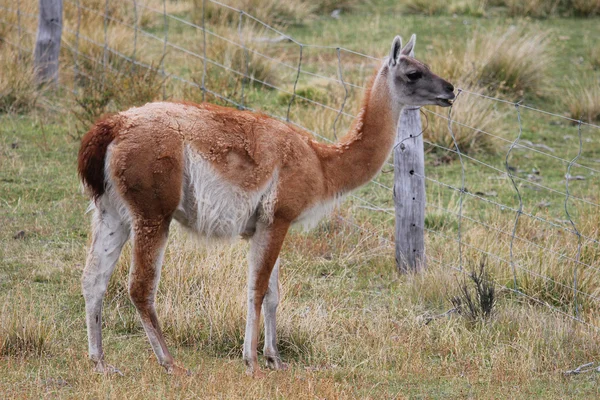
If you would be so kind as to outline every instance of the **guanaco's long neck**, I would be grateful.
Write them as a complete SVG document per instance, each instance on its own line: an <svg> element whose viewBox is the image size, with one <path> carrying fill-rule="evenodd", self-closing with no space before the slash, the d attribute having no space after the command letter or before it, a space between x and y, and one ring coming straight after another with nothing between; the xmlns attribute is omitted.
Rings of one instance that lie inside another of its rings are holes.
<svg viewBox="0 0 600 400"><path fill-rule="evenodd" d="M372 82L372 86L367 92L360 111L349 131L339 142L333 145L321 147L319 153L327 184L327 197L347 192L364 184L374 177L380 170L389 155L394 143L399 116L403 106L394 102L387 84L387 70L384 66L377 74Z"/></svg>

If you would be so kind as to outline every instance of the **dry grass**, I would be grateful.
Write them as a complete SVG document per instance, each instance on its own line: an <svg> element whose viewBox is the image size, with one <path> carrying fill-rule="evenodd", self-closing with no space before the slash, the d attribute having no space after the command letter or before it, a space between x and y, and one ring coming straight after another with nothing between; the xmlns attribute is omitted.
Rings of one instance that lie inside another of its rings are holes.
<svg viewBox="0 0 600 400"><path fill-rule="evenodd" d="M590 17L592 16L596 16L600 14L600 0L571 0L571 5L576 15L586 16Z"/></svg>
<svg viewBox="0 0 600 400"><path fill-rule="evenodd" d="M64 126L48 133L46 150L39 132L31 129L31 121L2 117L0 144L8 157L1 159L3 178L27 177L26 183L0 181L7 205L21 213L17 218L7 218L0 231L3 242L0 282L1 328L27 326L24 330L12 328L11 348L23 349L3 353L0 365L0 384L6 397L102 397L121 398L174 397L277 398L370 398L417 397L439 393L446 397L458 397L467 392L474 398L497 398L516 385L523 394L531 397L560 398L576 393L592 396L595 387L581 387L581 380L565 381L561 372L600 356L600 337L543 306L513 295L510 291L497 287L496 313L485 323L474 323L454 315L423 324L423 316L441 313L452 307L448 298L457 291L461 274L450 267L456 265L457 251L455 242L427 234L429 268L418 275L399 276L394 269L393 249L374 235L365 234L334 217L310 233L291 232L282 253L282 301L278 316L279 345L291 370L269 374L263 381L246 378L239 357L244 328L246 244L205 248L174 226L168 245L156 306L170 347L179 361L193 370L194 376L181 378L167 376L157 364L127 294L127 272L132 254L126 248L110 284L104 308L104 341L108 361L125 371L125 377L104 377L91 373L86 351L83 301L81 297L79 278L85 254L89 218L82 218L87 202L77 191L77 176L70 166L77 145L65 137ZM570 286L572 268L560 255L536 251L528 244L515 240L517 262ZM571 312L572 292L518 270L520 289ZM522 219L517 234L564 254L573 254L576 242ZM506 258L508 241L504 236L463 223L464 241ZM363 216L348 204L339 214L369 230L385 229L371 212ZM477 209L491 225L509 231L513 214L496 215ZM512 276L508 266L490 262L490 271L499 283L510 287ZM597 278L581 269L580 289L592 294L598 293ZM597 304L581 298L582 318L597 324ZM578 228L585 233L599 239L597 212ZM597 266L598 253L584 249L582 260ZM38 233L23 240L11 239L16 229ZM455 224L451 223L436 228L453 237ZM37 188L34 195L20 192L29 185ZM465 250L465 261L478 259L475 254ZM19 131L20 148L10 147ZM470 203L465 203L465 212L471 212Z"/></svg>
<svg viewBox="0 0 600 400"><path fill-rule="evenodd" d="M492 136L483 132L490 132L496 135L501 135L506 128L503 119L506 113L495 108L492 102L483 101L475 96L460 96L451 109L452 120L451 131L448 125L447 112L440 109L433 111L443 116L427 113L422 122L423 127L427 127L423 134L425 140L436 145L429 148L434 152L444 152L438 146L454 150L456 144L462 153L469 154L480 152L492 153L498 150L497 143ZM475 92L482 92L481 88L460 85L464 89ZM451 152L447 155L455 159L458 154Z"/></svg>
<svg viewBox="0 0 600 400"><path fill-rule="evenodd" d="M590 50L590 62L595 70L600 70L600 44L598 44Z"/></svg>
<svg viewBox="0 0 600 400"><path fill-rule="evenodd" d="M478 55L479 60L475 62L477 72L476 76L479 84L507 93L511 93L519 96L530 95L541 95L546 81L546 70L551 59L547 46L549 37L548 32L540 31L528 32L523 29L515 28L510 28L504 31L494 31L476 35L471 41L467 52L473 55Z"/></svg>
<svg viewBox="0 0 600 400"><path fill-rule="evenodd" d="M75 96L77 107L73 112L80 124L79 130L82 135L101 115L111 112L117 112L133 106L139 106L151 101L160 99L162 95L162 88L166 83L166 78L154 67L148 68L123 64L119 70L111 66L103 67L100 62L95 62L81 69L79 90Z"/></svg>
<svg viewBox="0 0 600 400"><path fill-rule="evenodd" d="M404 9L409 13L430 15L428 16L444 14L465 14L477 16L484 15L486 11L488 0L456 0L452 1L444 0L410 0L404 3Z"/></svg>
<svg viewBox="0 0 600 400"><path fill-rule="evenodd" d="M328 14L335 10L349 11L357 7L359 3L357 0L328 1L305 0L281 1L277 0L236 0L225 3L228 5L251 14L268 25L275 26L296 25L304 23L320 14ZM237 25L239 18L239 13L235 11L207 1L205 4L204 14L207 22L217 25ZM202 10L203 0L193 0L193 20L200 25L203 17Z"/></svg>
<svg viewBox="0 0 600 400"><path fill-rule="evenodd" d="M205 248L174 227L167 250L157 305L167 341L179 361L196 373L188 378L166 376L156 362L127 293L127 273L132 253L126 248L110 284L104 308L104 335L108 360L126 373L126 377L105 377L92 374L86 355L84 313L78 277L85 255L88 220L82 217L87 202L80 196L72 158L77 149L64 124L47 126L43 136L34 119L8 116L0 123L0 212L0 283L0 390L5 397L138 398L367 398L442 397L498 398L517 391L524 397L562 398L576 396L594 398L598 389L595 381L561 376L563 371L600 357L600 335L547 308L547 303L571 315L574 311L573 286L574 264L563 256L573 257L577 248L574 238L522 217L516 234L552 250L546 252L518 239L514 243L518 288L546 304L540 304L498 286L496 312L484 324L451 315L423 325L423 316L441 313L452 307L449 299L458 289L463 275L450 267L458 265L456 242L427 233L428 269L419 275L399 276L394 269L393 250L385 241L332 218L310 233L293 232L287 239L282 256L282 301L278 316L279 345L291 368L256 382L244 376L240 357L245 317L246 244ZM495 95L500 89L514 96L537 93L543 85L532 73L549 59L544 37L516 31L478 32L463 48L435 45L444 51L431 60L432 70L463 88ZM130 66L109 55L104 91L95 79L79 78L80 95L107 111L141 103L162 96L162 75L148 76L142 68L129 75ZM454 121L497 133L503 133L503 113L471 96L459 97L452 111ZM330 138L336 114L296 97L291 108L291 118ZM463 241L508 259L510 237L463 221ZM296 93L338 109L344 94L340 85L303 77ZM346 203L340 216L391 238L392 227L377 214ZM487 136L456 124L452 126L462 152L493 151L497 145ZM513 212L491 212L479 203L465 202L464 212L504 231L512 231ZM251 76L292 90L293 79L282 78L275 66L259 57L248 59ZM266 108L284 116L290 96L264 89L259 95L246 85L248 100L253 96ZM213 42L208 54L227 66L240 70L246 55L234 47ZM240 95L241 80L209 68L210 88L229 96ZM446 120L429 115L428 140L453 149ZM455 238L456 218L441 212L427 214L427 227ZM582 209L578 230L600 241L598 209ZM579 268L578 290L600 297L600 286L594 270ZM494 281L511 289L514 275L506 262L488 260ZM132 53L130 32L109 27L109 43L126 54ZM578 297L578 305L583 320L598 326L598 305L587 296ZM348 62L344 67L345 78L360 84L373 67ZM163 49L140 42L139 57L156 66ZM171 51L169 64L188 69L198 83L200 67ZM102 23L88 15L86 34L103 43ZM596 247L585 245L581 260L595 266L600 260ZM81 41L81 51L98 61L103 49ZM125 3L110 2L119 18L133 18ZM85 64L81 58L83 72L102 79L97 62ZM464 247L464 264L478 261L480 252ZM308 52L305 60L334 66L336 58L318 58ZM355 111L360 95L352 91L344 110ZM183 45L199 53L198 37L191 35ZM427 202L457 210L442 198L429 197ZM338 137L352 121L344 116L338 122ZM146 16L141 25L160 28L155 19ZM370 189L364 193L389 199L389 194ZM21 228L28 233L23 241L11 238ZM168 89L175 93L182 88L168 79ZM243 33L248 38L266 35L257 30ZM2 60L15 59L2 45ZM237 30L220 32L237 41ZM262 51L269 51L258 42L247 40ZM168 3L168 7L183 7L184 2ZM553 221L564 216L543 215ZM280 57L294 58L282 50Z"/></svg>
<svg viewBox="0 0 600 400"><path fill-rule="evenodd" d="M549 39L549 33L544 31L531 32L519 27L511 27L507 29L499 29L488 31L476 31L463 48L457 46L447 52L442 44L434 46L438 51L428 60L435 72L458 84L463 84L481 86L487 89L492 93L498 91L518 96L542 94L546 83L546 71L552 58L548 45Z"/></svg>
<svg viewBox="0 0 600 400"><path fill-rule="evenodd" d="M520 0L505 0L505 4L508 10L509 15L518 17L529 16L538 18L543 17L547 17L556 14L558 11L561 0L528 0L524 1Z"/></svg>
<svg viewBox="0 0 600 400"><path fill-rule="evenodd" d="M570 89L567 90L564 101L568 109L569 115L572 118L581 120L592 123L600 121L600 81L597 80L597 85L592 85L584 84L580 81L573 82Z"/></svg>
<svg viewBox="0 0 600 400"><path fill-rule="evenodd" d="M44 312L48 312L47 308L41 305L33 304L29 301L22 294L12 299L13 301L12 306L7 302L3 304L0 314L0 357L22 357L26 358L39 357L46 355L50 349L55 338L52 334L52 326L47 322L48 316L44 316Z"/></svg>
<svg viewBox="0 0 600 400"><path fill-rule="evenodd" d="M10 47L7 45L4 49L0 49L2 56L0 59L0 70L3 71L0 75L0 113L25 113L32 110L43 91L41 88L38 88L34 81L34 70L32 64L31 55ZM18 59L20 64L19 68L14 68L14 61Z"/></svg>
<svg viewBox="0 0 600 400"><path fill-rule="evenodd" d="M408 0L403 6L406 11L410 13L430 15L451 14L458 14L479 16L486 15L492 8L494 13L503 12L512 17L522 17L545 18L560 16L577 16L592 17L600 14L600 1L596 0L454 0L450 1L436 0Z"/></svg>

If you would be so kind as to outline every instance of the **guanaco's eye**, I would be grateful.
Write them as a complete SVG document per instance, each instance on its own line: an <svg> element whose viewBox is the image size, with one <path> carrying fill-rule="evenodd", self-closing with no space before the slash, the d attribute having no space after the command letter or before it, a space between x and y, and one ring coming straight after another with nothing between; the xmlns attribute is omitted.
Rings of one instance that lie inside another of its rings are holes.
<svg viewBox="0 0 600 400"><path fill-rule="evenodd" d="M420 71L416 71L414 72L409 73L405 76L411 81L414 81L419 79L422 77L422 73Z"/></svg>

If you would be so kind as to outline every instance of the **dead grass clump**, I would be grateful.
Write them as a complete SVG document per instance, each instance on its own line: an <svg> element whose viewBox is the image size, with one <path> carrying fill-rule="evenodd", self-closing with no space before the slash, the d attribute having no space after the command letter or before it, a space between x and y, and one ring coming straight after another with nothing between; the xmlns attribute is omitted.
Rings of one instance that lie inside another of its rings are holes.
<svg viewBox="0 0 600 400"><path fill-rule="evenodd" d="M406 3L405 8L407 12L416 14L435 15L447 13L449 9L449 2L445 0L411 0Z"/></svg>
<svg viewBox="0 0 600 400"><path fill-rule="evenodd" d="M8 310L6 304L0 315L0 356L23 357L38 357L43 355L49 350L51 339L51 327L43 320L36 316L33 310Z"/></svg>
<svg viewBox="0 0 600 400"><path fill-rule="evenodd" d="M227 3L229 6L247 12L268 25L277 26L302 23L307 18L314 13L317 8L316 5L309 2L297 1L259 0L235 0ZM239 18L239 12L233 10L227 7L207 1L199 0L193 0L194 4L193 13L192 17L195 23L201 24L203 16L202 9L204 2L205 23L210 23L218 26L237 25Z"/></svg>
<svg viewBox="0 0 600 400"><path fill-rule="evenodd" d="M245 95L248 95L249 87L253 85L257 88L268 90L277 85L279 79L276 69L276 62L268 58L277 60L280 56L269 50L269 43L256 40L270 33L258 24L248 24L244 26L242 34L246 50L242 45L242 40L237 30L225 27L217 27L213 28L220 37L207 35L207 58L212 61L207 63L205 84L207 88L227 98L238 99L241 93L242 84L245 86ZM191 79L197 84L201 86L203 71L200 65L191 75Z"/></svg>
<svg viewBox="0 0 600 400"><path fill-rule="evenodd" d="M494 30L487 32L477 31L464 48L457 47L450 51L446 51L444 46L434 46L438 49L445 49L436 52L430 60L433 70L440 75L453 82L485 87L490 93L498 91L521 97L525 95L541 95L545 86L547 65L551 61L547 45L549 32L528 32L521 28L509 28L505 30Z"/></svg>
<svg viewBox="0 0 600 400"><path fill-rule="evenodd" d="M600 1L596 0L503 0L498 3L505 6L509 15L515 17L523 17L544 18L562 15L566 16L571 15L585 16L590 17L600 14Z"/></svg>
<svg viewBox="0 0 600 400"><path fill-rule="evenodd" d="M504 129L504 113L495 108L493 103L474 96L459 96L452 107L451 113L452 123L450 132L446 111L436 108L435 112L441 115L436 115L426 112L422 122L424 139L431 144L430 151L435 152L445 151L439 147L453 150L447 154L454 158L458 156L455 152L455 144L452 133L460 150L463 154L471 154L479 152L492 153L497 150L497 143L494 137L484 132L488 132L493 128L494 135L500 134ZM469 88L468 91L481 92L481 88Z"/></svg>
<svg viewBox="0 0 600 400"><path fill-rule="evenodd" d="M590 50L590 62L594 70L600 70L600 44L598 44Z"/></svg>
<svg viewBox="0 0 600 400"><path fill-rule="evenodd" d="M329 14L335 10L346 11L352 11L362 3L358 0L309 0L310 3L314 5L314 12L317 14Z"/></svg>
<svg viewBox="0 0 600 400"><path fill-rule="evenodd" d="M493 31L483 34L476 34L470 42L467 49L467 54L475 67L474 76L478 84L506 93L523 96L527 93L537 95L542 91L546 77L546 72L550 59L547 48L548 32L527 32L519 28L510 28L505 31Z"/></svg>
<svg viewBox="0 0 600 400"><path fill-rule="evenodd" d="M0 75L0 113L25 113L33 109L41 93L34 81L34 73L30 54L21 54L16 50L4 45L4 47L0 47L0 70L3 71ZM20 60L18 69L14 67L15 60Z"/></svg>
<svg viewBox="0 0 600 400"><path fill-rule="evenodd" d="M231 7L244 11L268 25L277 27L302 24L318 15L331 13L335 10L349 11L355 8L361 3L357 0L343 0L339 1L331 0L320 1L314 0L292 0L288 1L270 0L234 0L227 3ZM205 23L210 23L219 26L237 24L239 19L239 12L223 6L206 1L204 3ZM203 0L193 0L193 7L192 18L196 24L201 24L203 16L202 11Z"/></svg>
<svg viewBox="0 0 600 400"><path fill-rule="evenodd" d="M596 16L600 14L600 0L571 0L570 2L573 10L576 15L592 17L590 16Z"/></svg>
<svg viewBox="0 0 600 400"><path fill-rule="evenodd" d="M528 16L536 18L545 18L554 15L558 12L561 0L505 0L504 3L506 5L509 16L520 17Z"/></svg>
<svg viewBox="0 0 600 400"><path fill-rule="evenodd" d="M404 9L409 13L430 15L451 14L462 14L478 16L484 15L487 7L487 0L457 0L453 1L443 0L410 0L404 5Z"/></svg>
<svg viewBox="0 0 600 400"><path fill-rule="evenodd" d="M162 85L165 84L165 79L159 71L153 67L148 68L141 66L125 64L118 70L108 67L104 68L99 62L90 66L93 70L82 71L80 82L81 86L75 98L78 108L73 113L81 125L80 130L84 131L102 115L111 112L120 111L135 106L139 106L160 98L162 91Z"/></svg>
<svg viewBox="0 0 600 400"><path fill-rule="evenodd" d="M565 102L569 112L569 116L574 119L581 119L587 122L595 122L600 121L600 82L594 85L584 84L581 81L573 84L571 88L566 91Z"/></svg>

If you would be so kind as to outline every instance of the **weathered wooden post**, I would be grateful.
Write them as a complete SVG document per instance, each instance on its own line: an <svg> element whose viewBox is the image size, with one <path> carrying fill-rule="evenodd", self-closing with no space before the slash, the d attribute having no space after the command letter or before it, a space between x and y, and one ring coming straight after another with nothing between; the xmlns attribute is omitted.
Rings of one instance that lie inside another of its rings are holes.
<svg viewBox="0 0 600 400"><path fill-rule="evenodd" d="M39 0L39 14L38 29L34 54L35 74L37 84L50 83L55 83L58 78L58 61L61 41L62 29L62 18L63 4L62 0Z"/></svg>
<svg viewBox="0 0 600 400"><path fill-rule="evenodd" d="M419 108L407 107L402 111L398 128L397 141L394 150L394 198L396 215L395 238L396 265L400 272L417 271L425 266L424 231L425 208L424 151L420 114Z"/></svg>

